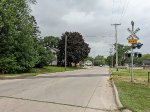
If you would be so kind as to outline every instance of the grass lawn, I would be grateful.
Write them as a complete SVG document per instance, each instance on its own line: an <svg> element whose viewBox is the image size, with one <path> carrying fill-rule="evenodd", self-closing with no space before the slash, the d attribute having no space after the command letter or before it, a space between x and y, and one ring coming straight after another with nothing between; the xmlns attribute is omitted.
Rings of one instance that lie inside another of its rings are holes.
<svg viewBox="0 0 150 112"><path fill-rule="evenodd" d="M147 82L148 78L147 80L148 74L148 70L142 69L134 69L133 72L133 77L136 82L140 82L141 84L143 82ZM118 79L119 78L125 80L130 80L131 76L131 74L128 69L119 69L119 71L114 70L116 69L112 69L111 68L113 77Z"/></svg>
<svg viewBox="0 0 150 112"><path fill-rule="evenodd" d="M125 109L126 108L127 108L133 111L134 112L150 112L150 85L135 83L127 82L125 81L115 80L115 83L119 93L120 100L122 103Z"/></svg>
<svg viewBox="0 0 150 112"><path fill-rule="evenodd" d="M128 70L124 69L117 71L116 72L113 68L112 71L112 75L116 86L118 90L120 99L125 109L126 107L134 112L150 112L150 83L147 82L147 70L134 70L134 76L135 82L133 83L130 82L130 74Z"/></svg>
<svg viewBox="0 0 150 112"><path fill-rule="evenodd" d="M64 72L65 70L65 68L63 67L51 66L47 66L43 68L34 68L28 73L14 74L0 74L0 76L1 78L6 77L16 77L19 76L17 77L22 76L35 76L39 74L50 73L60 72ZM72 67L67 67L67 71L71 71L79 69L80 68Z"/></svg>

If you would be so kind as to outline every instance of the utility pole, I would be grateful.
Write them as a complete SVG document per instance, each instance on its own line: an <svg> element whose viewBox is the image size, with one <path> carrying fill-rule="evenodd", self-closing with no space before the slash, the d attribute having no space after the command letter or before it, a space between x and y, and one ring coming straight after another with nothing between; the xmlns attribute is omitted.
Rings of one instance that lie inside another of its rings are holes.
<svg viewBox="0 0 150 112"><path fill-rule="evenodd" d="M67 68L67 34L65 37L65 72Z"/></svg>
<svg viewBox="0 0 150 112"><path fill-rule="evenodd" d="M116 71L118 71L118 44L117 31L117 26L122 24L112 24L112 26L115 26L115 34L116 44L115 42L116 46L115 45L116 52Z"/></svg>

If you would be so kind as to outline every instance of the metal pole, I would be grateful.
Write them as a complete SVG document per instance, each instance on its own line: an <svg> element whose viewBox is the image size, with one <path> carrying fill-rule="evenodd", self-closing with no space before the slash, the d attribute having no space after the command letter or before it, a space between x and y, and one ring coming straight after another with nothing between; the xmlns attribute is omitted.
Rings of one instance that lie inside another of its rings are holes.
<svg viewBox="0 0 150 112"><path fill-rule="evenodd" d="M133 43L131 46L131 82L133 82L133 63L134 59L133 58ZM132 33L134 30L134 23L135 22L131 21L132 29Z"/></svg>
<svg viewBox="0 0 150 112"><path fill-rule="evenodd" d="M67 34L65 37L65 72L67 68Z"/></svg>
<svg viewBox="0 0 150 112"><path fill-rule="evenodd" d="M133 82L133 48L131 46L131 82Z"/></svg>
<svg viewBox="0 0 150 112"><path fill-rule="evenodd" d="M149 77L150 73L149 71L148 74L148 84L150 81L150 75Z"/></svg>
<svg viewBox="0 0 150 112"><path fill-rule="evenodd" d="M112 55L112 69L113 67L113 53Z"/></svg>

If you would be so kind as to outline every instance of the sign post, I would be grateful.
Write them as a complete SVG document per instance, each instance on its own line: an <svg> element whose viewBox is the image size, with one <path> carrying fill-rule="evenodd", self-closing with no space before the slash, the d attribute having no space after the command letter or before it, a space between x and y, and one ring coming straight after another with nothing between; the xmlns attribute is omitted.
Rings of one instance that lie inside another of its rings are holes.
<svg viewBox="0 0 150 112"><path fill-rule="evenodd" d="M133 48L134 44L137 44L137 42L139 39L136 35L136 33L141 29L137 28L134 32L134 23L135 22L131 21L132 29L131 31L130 28L127 29L131 35L127 38L129 44L131 44L131 82L133 82Z"/></svg>

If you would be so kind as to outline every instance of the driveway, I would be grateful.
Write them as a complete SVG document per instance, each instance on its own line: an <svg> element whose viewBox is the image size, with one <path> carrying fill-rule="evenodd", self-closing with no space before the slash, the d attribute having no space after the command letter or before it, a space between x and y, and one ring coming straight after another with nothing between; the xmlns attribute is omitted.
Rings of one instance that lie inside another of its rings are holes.
<svg viewBox="0 0 150 112"><path fill-rule="evenodd" d="M111 83L109 80L110 76L109 75L109 69L106 67L94 67L92 68L61 73L45 74L34 77L25 78L25 79L4 80L0 80L0 112L110 112L114 111L117 109L117 105L116 105L112 88Z"/></svg>

